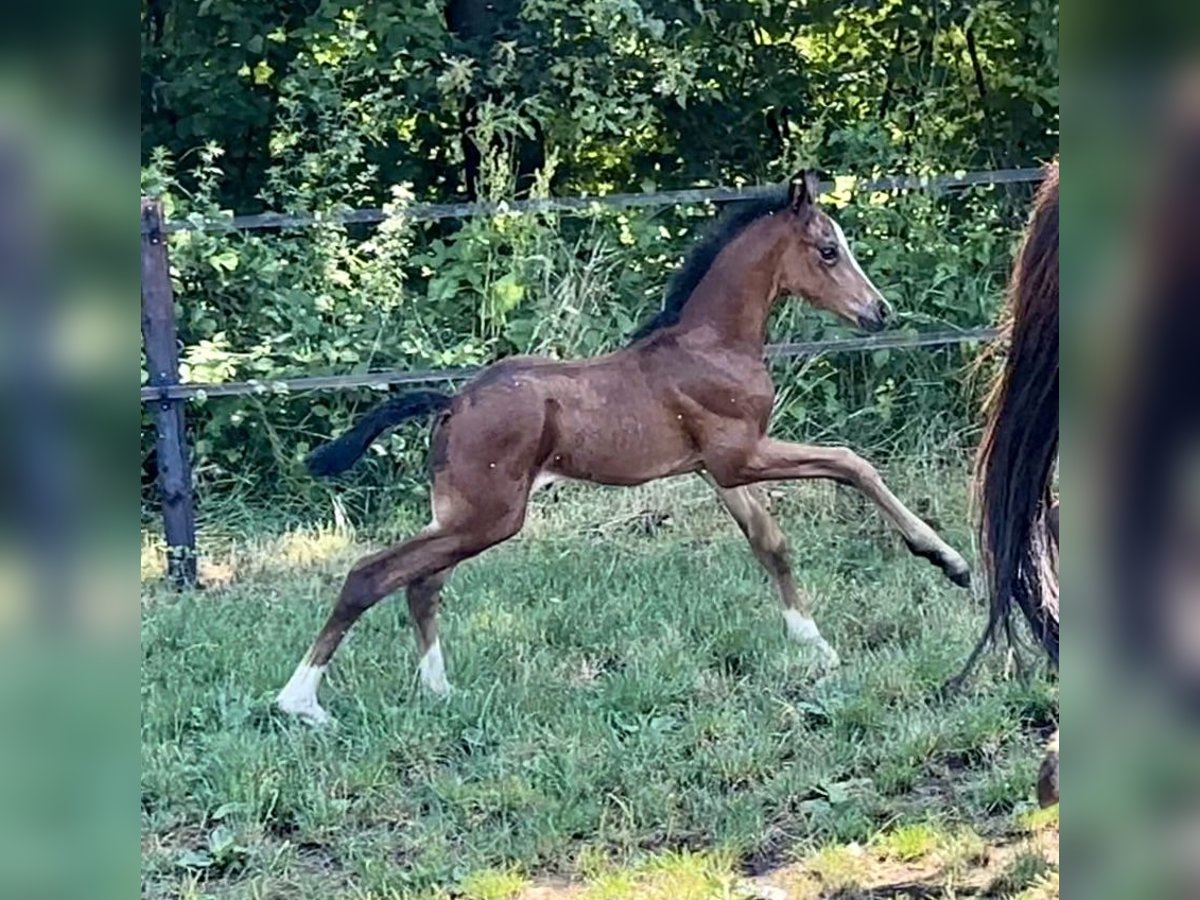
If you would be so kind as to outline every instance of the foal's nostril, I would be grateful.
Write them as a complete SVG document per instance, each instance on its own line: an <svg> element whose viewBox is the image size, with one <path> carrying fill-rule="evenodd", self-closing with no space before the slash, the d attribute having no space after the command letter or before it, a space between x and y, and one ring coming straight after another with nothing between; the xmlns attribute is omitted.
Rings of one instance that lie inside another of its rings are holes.
<svg viewBox="0 0 1200 900"><path fill-rule="evenodd" d="M892 316L892 310L890 306L886 301L881 299L877 304L877 316L881 322L885 322Z"/></svg>
<svg viewBox="0 0 1200 900"><path fill-rule="evenodd" d="M885 323L877 308L869 314L865 313L858 316L857 320L858 326L869 332L877 332L885 328Z"/></svg>

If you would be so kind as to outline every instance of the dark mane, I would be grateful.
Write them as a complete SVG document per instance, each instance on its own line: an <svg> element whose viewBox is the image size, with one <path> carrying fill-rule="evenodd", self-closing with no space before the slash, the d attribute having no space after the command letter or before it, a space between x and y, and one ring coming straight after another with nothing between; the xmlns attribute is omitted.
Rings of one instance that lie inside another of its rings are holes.
<svg viewBox="0 0 1200 900"><path fill-rule="evenodd" d="M640 340L657 330L677 323L688 300L713 263L722 248L751 223L765 215L783 210L787 204L787 192L784 187L762 198L731 203L710 226L707 232L686 257L682 265L669 281L663 306L659 312L636 329L630 338L631 342Z"/></svg>

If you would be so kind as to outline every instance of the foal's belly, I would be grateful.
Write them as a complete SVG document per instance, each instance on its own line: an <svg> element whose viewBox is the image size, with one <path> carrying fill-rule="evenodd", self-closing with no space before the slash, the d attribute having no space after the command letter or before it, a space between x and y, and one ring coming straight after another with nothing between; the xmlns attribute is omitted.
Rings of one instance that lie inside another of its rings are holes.
<svg viewBox="0 0 1200 900"><path fill-rule="evenodd" d="M670 476L699 471L702 467L702 462L696 454L682 454L669 458L640 459L632 456L617 460L589 454L581 454L576 456L552 458L536 477L535 482L549 483L561 479L575 480L610 486L634 486Z"/></svg>
<svg viewBox="0 0 1200 900"><path fill-rule="evenodd" d="M648 416L643 408L638 416L638 403L608 406L604 410L562 409L556 422L554 448L541 470L549 475L608 485L629 486L700 469L701 457L679 421L666 417L656 408Z"/></svg>
<svg viewBox="0 0 1200 900"><path fill-rule="evenodd" d="M535 483L561 478L611 485L633 485L700 469L700 455L678 411L627 357L614 356L585 362L561 363L545 360L510 360L475 381L458 415L459 433L486 435L471 443L471 452L489 453L501 445L523 446L536 455ZM467 417L479 417L479 426L467 424Z"/></svg>

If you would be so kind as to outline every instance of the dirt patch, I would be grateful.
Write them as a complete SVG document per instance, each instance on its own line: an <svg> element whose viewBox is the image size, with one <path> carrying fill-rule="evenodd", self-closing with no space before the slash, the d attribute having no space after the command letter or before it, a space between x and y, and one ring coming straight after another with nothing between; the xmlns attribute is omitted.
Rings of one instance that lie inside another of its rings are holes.
<svg viewBox="0 0 1200 900"><path fill-rule="evenodd" d="M862 851L861 864L851 872L829 875L804 862L782 868L766 875L746 879L747 896L754 897L805 900L881 900L897 898L994 897L1009 896L1031 887L1036 874L1056 868L1058 844L1056 830L1052 839L1042 835L1027 839L1014 839L988 845L981 857L966 863L923 859L907 862L875 857L868 851ZM1058 895L1056 887L1047 897Z"/></svg>
<svg viewBox="0 0 1200 900"><path fill-rule="evenodd" d="M915 900L957 897L997 898L1018 896L1026 900L1048 900L1059 897L1057 878L1059 832L1056 825L1046 825L1032 832L1013 831L978 846L942 847L911 860L902 860L856 845L832 848L798 862L738 878L733 896L751 900ZM586 885L560 880L539 880L518 895L519 900L581 900L589 893ZM743 866L743 870L756 870L759 866ZM628 896L638 896L636 889Z"/></svg>
<svg viewBox="0 0 1200 900"><path fill-rule="evenodd" d="M585 886L573 884L564 880L545 880L525 889L520 895L520 900L577 900L582 897L585 891Z"/></svg>

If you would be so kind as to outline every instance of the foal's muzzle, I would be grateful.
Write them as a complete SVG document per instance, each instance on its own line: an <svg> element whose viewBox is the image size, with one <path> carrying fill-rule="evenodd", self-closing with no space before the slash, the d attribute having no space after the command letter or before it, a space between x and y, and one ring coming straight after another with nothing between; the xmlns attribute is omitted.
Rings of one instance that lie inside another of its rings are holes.
<svg viewBox="0 0 1200 900"><path fill-rule="evenodd" d="M868 305L871 312L858 315L857 320L859 326L866 331L873 333L881 331L885 326L891 312L889 304L882 298Z"/></svg>

